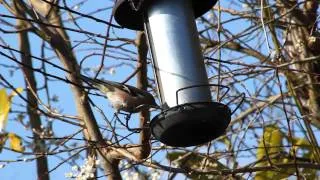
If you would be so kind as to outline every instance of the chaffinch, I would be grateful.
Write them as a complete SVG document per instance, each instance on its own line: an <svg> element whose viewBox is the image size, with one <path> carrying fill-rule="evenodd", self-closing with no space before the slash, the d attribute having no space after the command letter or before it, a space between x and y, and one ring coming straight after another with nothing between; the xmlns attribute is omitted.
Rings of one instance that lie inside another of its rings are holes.
<svg viewBox="0 0 320 180"><path fill-rule="evenodd" d="M152 107L154 108L158 108L159 107L156 103L154 98L150 93L132 86L112 81L94 79L81 75L82 80L93 87L101 91L109 100L112 106L116 111L117 113L121 111L127 112L130 113L135 113L139 112L144 109L148 109Z"/></svg>

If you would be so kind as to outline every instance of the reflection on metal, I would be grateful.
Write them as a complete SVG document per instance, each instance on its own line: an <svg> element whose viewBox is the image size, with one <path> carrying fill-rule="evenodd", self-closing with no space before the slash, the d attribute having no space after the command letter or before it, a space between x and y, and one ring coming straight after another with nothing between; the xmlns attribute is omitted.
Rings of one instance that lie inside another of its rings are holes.
<svg viewBox="0 0 320 180"><path fill-rule="evenodd" d="M199 40L194 18L191 2L183 0L159 0L161 1L156 1L149 6L147 14L148 22L147 30L151 41L150 45L153 47L153 54L156 66L155 66L158 77L158 82L162 96L162 102L167 104L170 107L177 106L176 101L176 90L189 86L201 84L208 84L208 81L203 59L201 52ZM210 91L208 87L199 87L182 91L179 96L179 100L180 104L196 102L210 102L211 100Z"/></svg>

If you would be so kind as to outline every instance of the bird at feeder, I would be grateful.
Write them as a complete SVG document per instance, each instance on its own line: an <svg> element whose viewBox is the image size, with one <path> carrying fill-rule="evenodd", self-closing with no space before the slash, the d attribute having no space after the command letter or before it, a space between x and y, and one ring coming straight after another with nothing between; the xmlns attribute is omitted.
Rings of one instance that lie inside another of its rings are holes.
<svg viewBox="0 0 320 180"><path fill-rule="evenodd" d="M110 102L112 107L115 109L116 113L118 113L121 111L129 113L129 118L132 113L136 113L146 109L153 108L159 108L155 101L154 97L148 92L129 85L124 84L112 81L94 79L81 75L81 79L92 87L99 90L102 94L106 96Z"/></svg>
<svg viewBox="0 0 320 180"><path fill-rule="evenodd" d="M126 28L134 30L144 30L148 38L155 78L161 103L162 111L152 119L150 126L151 132L156 139L167 145L173 146L184 147L199 145L210 141L224 133L231 119L231 111L227 105L212 100L210 86L204 62L198 33L195 21L195 19L210 10L217 1L215 0L117 0L113 9L113 14L115 19L118 24Z"/></svg>

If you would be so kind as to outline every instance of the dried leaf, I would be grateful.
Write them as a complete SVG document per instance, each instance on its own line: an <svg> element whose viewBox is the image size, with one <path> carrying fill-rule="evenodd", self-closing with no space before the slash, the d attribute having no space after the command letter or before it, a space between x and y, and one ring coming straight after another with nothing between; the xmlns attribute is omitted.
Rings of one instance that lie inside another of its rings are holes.
<svg viewBox="0 0 320 180"><path fill-rule="evenodd" d="M6 141L8 138L8 133L3 133L1 134L0 135L0 152L1 154L4 144L5 146Z"/></svg>

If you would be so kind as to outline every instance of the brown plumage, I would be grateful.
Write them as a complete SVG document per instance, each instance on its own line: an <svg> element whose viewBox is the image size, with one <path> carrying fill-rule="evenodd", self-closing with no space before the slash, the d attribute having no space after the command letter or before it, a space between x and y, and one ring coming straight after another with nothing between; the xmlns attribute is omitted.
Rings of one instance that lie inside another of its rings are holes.
<svg viewBox="0 0 320 180"><path fill-rule="evenodd" d="M158 107L153 96L150 93L132 86L112 81L93 79L90 78L85 76L81 76L82 80L87 83L89 84L93 87L101 91L109 100L112 106L117 112L122 111L131 113L135 113L140 111L144 109L148 109L152 107Z"/></svg>

